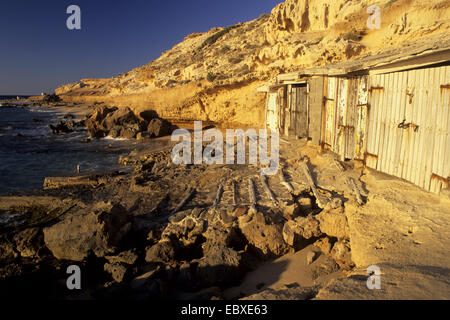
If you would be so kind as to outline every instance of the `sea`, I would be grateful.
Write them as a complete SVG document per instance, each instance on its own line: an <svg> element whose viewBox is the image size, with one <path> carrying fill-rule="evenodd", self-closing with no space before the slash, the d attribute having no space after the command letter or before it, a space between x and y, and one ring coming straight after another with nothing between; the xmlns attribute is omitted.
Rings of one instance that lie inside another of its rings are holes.
<svg viewBox="0 0 450 320"><path fill-rule="evenodd" d="M76 174L78 164L82 173L112 171L119 170L125 172L126 168L118 164L119 157L128 154L143 142L132 140L106 138L102 139L93 139L88 143L81 141L89 136L85 128L76 128L75 132L53 136L48 126L50 124L56 125L67 113L44 107L0 107L0 194L11 194L18 190L42 189L45 176L55 176L71 174Z"/></svg>

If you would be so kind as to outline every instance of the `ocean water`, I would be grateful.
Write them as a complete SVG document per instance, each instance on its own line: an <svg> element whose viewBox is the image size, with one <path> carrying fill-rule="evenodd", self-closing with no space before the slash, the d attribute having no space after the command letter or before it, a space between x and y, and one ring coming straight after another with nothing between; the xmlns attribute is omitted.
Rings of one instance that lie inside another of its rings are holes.
<svg viewBox="0 0 450 320"><path fill-rule="evenodd" d="M76 173L76 168L79 164L82 172L118 170L125 170L122 166L118 165L118 158L122 155L126 155L140 143L135 140L94 139L89 143L83 143L82 139L87 137L87 131L81 128L72 133L60 135L52 135L48 125L57 123L66 114L46 108L33 107L9 108L0 107L0 195L16 190L41 189L45 177ZM33 118L38 120L41 122L33 122Z"/></svg>

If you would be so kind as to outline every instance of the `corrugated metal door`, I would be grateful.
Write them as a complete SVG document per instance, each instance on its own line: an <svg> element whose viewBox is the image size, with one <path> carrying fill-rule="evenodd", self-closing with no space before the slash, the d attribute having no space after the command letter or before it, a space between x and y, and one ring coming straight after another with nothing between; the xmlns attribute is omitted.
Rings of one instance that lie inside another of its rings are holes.
<svg viewBox="0 0 450 320"><path fill-rule="evenodd" d="M449 89L442 89L442 84L450 82L449 66L428 68L370 76L370 109L366 161L366 165L377 170L408 180L421 187L437 193L446 182L450 173L449 162L450 145L448 128L449 122Z"/></svg>

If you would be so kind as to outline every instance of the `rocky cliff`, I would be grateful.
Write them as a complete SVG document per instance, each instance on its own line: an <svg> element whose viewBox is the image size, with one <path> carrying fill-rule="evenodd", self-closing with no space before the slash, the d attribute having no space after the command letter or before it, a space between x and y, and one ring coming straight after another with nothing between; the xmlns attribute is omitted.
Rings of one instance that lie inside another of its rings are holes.
<svg viewBox="0 0 450 320"><path fill-rule="evenodd" d="M256 92L256 88L276 74L351 59L361 55L374 54L388 48L400 48L408 42L416 42L438 34L448 34L450 25L450 3L446 0L421 1L417 0L333 0L287 0L275 7L269 15L263 15L252 21L223 28L215 28L207 32L189 35L181 42L150 63L110 79L83 79L78 83L62 85L55 92L68 101L102 102L117 106L128 106L138 113L144 110L155 110L160 117L172 119L197 120L208 120L237 125L262 125L264 118L264 95ZM372 4L381 8L381 29L368 29L366 23L369 16L367 9Z"/></svg>

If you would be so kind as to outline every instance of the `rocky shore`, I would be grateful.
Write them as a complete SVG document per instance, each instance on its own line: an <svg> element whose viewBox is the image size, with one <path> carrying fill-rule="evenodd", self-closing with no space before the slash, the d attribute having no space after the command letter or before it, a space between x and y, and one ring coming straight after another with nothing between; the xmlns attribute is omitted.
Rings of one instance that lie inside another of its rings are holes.
<svg viewBox="0 0 450 320"><path fill-rule="evenodd" d="M245 275L264 262L301 249L313 243L334 260L333 272L339 269L349 270L352 266L346 223L341 200L337 197L323 210L317 206L315 198L306 185L296 188L276 177L268 183L277 196L276 203L266 194L259 178L259 167L255 165L176 165L171 162L170 146L159 151L143 152L119 159L122 164L135 167L131 173L81 174L77 176L45 179L44 190L18 196L5 196L1 198L0 214L2 234L0 240L1 296L28 295L60 299L85 298L182 298L197 299L224 298L223 290L239 284ZM100 107L84 119L90 136L94 138L119 131L122 136L136 137L146 126L150 137L169 133L168 122L157 118L150 120L140 119L127 109ZM67 266L75 264L81 267L83 283L81 293L68 290L65 283ZM257 200L256 208L252 203L248 190L249 178L254 183ZM289 175L290 167L284 170L283 179ZM331 193L325 193L324 197L332 197ZM47 289L40 287L44 282Z"/></svg>
<svg viewBox="0 0 450 320"><path fill-rule="evenodd" d="M448 209L446 197L429 194L407 183L394 178L389 179L354 162L340 163L332 154L302 140L281 140L279 173L262 180L259 165L175 165L171 160L171 144L167 141L157 149L135 151L119 159L120 164L133 168L127 172L92 173L86 172L66 177L47 177L43 189L0 197L0 296L60 299L264 299L361 298L364 294L372 298L408 298L410 294L420 295L424 287L429 288L424 297L445 297L450 285L442 276L448 263L443 245L447 240L445 213ZM94 111L82 117L91 138L113 135L149 139L170 133L174 126L167 121L156 117L144 118L128 109L98 106ZM381 265L395 275L378 295L367 288L364 268L374 264ZM81 290L69 290L67 286L67 267L78 265L81 271ZM399 277L421 276L416 285L402 292ZM409 274L399 274L398 269L415 266ZM411 260L410 256L420 256L428 258ZM412 216L418 209L422 215Z"/></svg>

